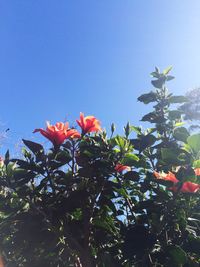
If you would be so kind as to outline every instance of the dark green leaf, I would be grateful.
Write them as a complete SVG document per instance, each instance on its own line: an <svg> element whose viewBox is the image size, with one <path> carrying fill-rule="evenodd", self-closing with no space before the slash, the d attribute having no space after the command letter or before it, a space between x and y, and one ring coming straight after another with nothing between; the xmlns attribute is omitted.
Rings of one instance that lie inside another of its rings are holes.
<svg viewBox="0 0 200 267"><path fill-rule="evenodd" d="M63 165L70 162L72 158L71 157L70 153L67 151L59 151L61 152L57 153L55 159L63 164Z"/></svg>
<svg viewBox="0 0 200 267"><path fill-rule="evenodd" d="M174 163L175 164L179 163L179 160L177 159L177 155L181 154L179 153L181 152L176 149L165 148L161 148L161 153L162 159L165 163L172 164Z"/></svg>
<svg viewBox="0 0 200 267"><path fill-rule="evenodd" d="M139 97L138 96L138 101L145 103L143 104L148 104L152 102L155 102L157 99L157 94L151 91L150 93L144 94Z"/></svg>
<svg viewBox="0 0 200 267"><path fill-rule="evenodd" d="M169 119L172 120L176 120L181 118L181 116L182 112L177 110L173 110L169 111L168 115L169 113Z"/></svg>
<svg viewBox="0 0 200 267"><path fill-rule="evenodd" d="M154 135L150 134L146 135L140 136L140 140L139 138L135 139L131 139L130 141L132 145L133 145L135 149L140 151L140 152L144 150L148 147L152 146L157 140L157 139Z"/></svg>
<svg viewBox="0 0 200 267"><path fill-rule="evenodd" d="M134 181L139 181L140 177L141 176L137 173L139 172L133 171L129 171L124 174L124 179Z"/></svg>
<svg viewBox="0 0 200 267"><path fill-rule="evenodd" d="M156 78L159 78L160 76L160 74L159 73L155 71L156 72L152 72L150 75Z"/></svg>
<svg viewBox="0 0 200 267"><path fill-rule="evenodd" d="M161 77L156 80L152 80L151 82L154 87L161 89L165 83L166 79L166 78L167 77L163 76Z"/></svg>
<svg viewBox="0 0 200 267"><path fill-rule="evenodd" d="M186 142L189 135L189 134L186 128L182 127L178 127L180 128L177 128L174 130L174 134L173 135L175 139L179 141Z"/></svg>
<svg viewBox="0 0 200 267"><path fill-rule="evenodd" d="M174 265L175 266L180 267L184 265L187 261L187 256L184 250L179 246L175 245L172 245L168 247L168 252L170 256L170 261L172 261Z"/></svg>
<svg viewBox="0 0 200 267"><path fill-rule="evenodd" d="M37 154L44 153L44 150L42 145L38 143L33 142L28 140L22 139L24 144L36 155Z"/></svg>
<svg viewBox="0 0 200 267"><path fill-rule="evenodd" d="M174 103L184 103L188 101L188 99L184 96L172 96L169 98L169 102L173 104Z"/></svg>
<svg viewBox="0 0 200 267"><path fill-rule="evenodd" d="M5 156L5 160L4 161L6 165L8 164L10 157L9 150L7 150Z"/></svg>
<svg viewBox="0 0 200 267"><path fill-rule="evenodd" d="M194 152L198 153L200 150L200 134L195 134L193 135L188 137L187 140L188 145L191 147Z"/></svg>
<svg viewBox="0 0 200 267"><path fill-rule="evenodd" d="M134 154L129 153L127 154L126 154L122 161L122 164L130 166L134 166L137 161L139 160L138 156L137 156Z"/></svg>
<svg viewBox="0 0 200 267"><path fill-rule="evenodd" d="M167 81L171 81L171 80L175 79L175 77L170 75L167 75L166 78Z"/></svg>
<svg viewBox="0 0 200 267"><path fill-rule="evenodd" d="M137 133L137 134L141 134L141 128L140 127L130 126L131 131L133 131Z"/></svg>
<svg viewBox="0 0 200 267"><path fill-rule="evenodd" d="M161 116L156 112L151 112L142 117L141 121L147 121L153 123L161 123L166 121L166 119Z"/></svg>

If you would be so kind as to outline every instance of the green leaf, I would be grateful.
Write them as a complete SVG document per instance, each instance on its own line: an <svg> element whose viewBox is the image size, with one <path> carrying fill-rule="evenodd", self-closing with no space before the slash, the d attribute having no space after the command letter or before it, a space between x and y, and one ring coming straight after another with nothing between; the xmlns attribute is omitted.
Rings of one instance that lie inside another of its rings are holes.
<svg viewBox="0 0 200 267"><path fill-rule="evenodd" d="M178 127L180 128L176 128L174 131L173 135L175 139L179 141L186 142L188 137L189 137L189 133L186 128L182 127Z"/></svg>
<svg viewBox="0 0 200 267"><path fill-rule="evenodd" d="M126 139L124 139L124 138L120 136L116 136L114 139L117 146L118 144L119 148L123 149L126 145L127 143Z"/></svg>
<svg viewBox="0 0 200 267"><path fill-rule="evenodd" d="M7 176L10 177L12 176L14 171L16 168L17 167L15 162L9 162L7 166Z"/></svg>
<svg viewBox="0 0 200 267"><path fill-rule="evenodd" d="M150 93L142 94L139 98L138 96L138 101L145 103L143 104L148 104L152 102L155 102L157 99L157 94L151 91Z"/></svg>
<svg viewBox="0 0 200 267"><path fill-rule="evenodd" d="M177 122L176 124L175 122L175 127L179 127L185 125L185 122Z"/></svg>
<svg viewBox="0 0 200 267"><path fill-rule="evenodd" d="M128 194L124 188L118 188L120 189L115 188L115 190L119 195L124 197L125 198L129 198Z"/></svg>
<svg viewBox="0 0 200 267"><path fill-rule="evenodd" d="M200 239L200 237L190 234L189 233L188 240L188 248L190 252L195 253L198 255L199 255Z"/></svg>
<svg viewBox="0 0 200 267"><path fill-rule="evenodd" d="M198 153L200 150L200 134L195 134L193 135L188 137L187 140L188 145L191 147L194 152Z"/></svg>
<svg viewBox="0 0 200 267"><path fill-rule="evenodd" d="M111 126L111 133L113 134L116 128L114 123L112 123Z"/></svg>
<svg viewBox="0 0 200 267"><path fill-rule="evenodd" d="M196 168L200 168L200 160L195 160L193 163L193 167Z"/></svg>
<svg viewBox="0 0 200 267"><path fill-rule="evenodd" d="M44 153L44 150L42 145L38 143L33 142L28 140L22 139L23 142L35 155L40 153Z"/></svg>
<svg viewBox="0 0 200 267"><path fill-rule="evenodd" d="M161 89L165 83L166 79L166 78L167 77L163 76L161 77L156 80L152 80L151 82L154 87Z"/></svg>
<svg viewBox="0 0 200 267"><path fill-rule="evenodd" d="M129 135L131 131L130 124L128 121L126 125L124 128L124 130L126 138L128 138Z"/></svg>
<svg viewBox="0 0 200 267"><path fill-rule="evenodd" d="M16 184L15 183L15 187L22 187L20 186L24 185L30 181L35 177L35 173L22 169L18 168L14 170L13 175L13 180L14 180Z"/></svg>
<svg viewBox="0 0 200 267"><path fill-rule="evenodd" d="M172 104L177 103L184 103L188 101L188 99L184 96L172 96L169 98L169 102Z"/></svg>
<svg viewBox="0 0 200 267"><path fill-rule="evenodd" d="M146 158L140 155L140 157L139 161L135 162L135 163L134 167L137 168L141 168L146 169L151 168L151 166L147 160L146 159Z"/></svg>
<svg viewBox="0 0 200 267"><path fill-rule="evenodd" d="M142 136L141 141L145 147L146 148L152 146L157 140L157 138L152 134L148 134L144 136Z"/></svg>
<svg viewBox="0 0 200 267"><path fill-rule="evenodd" d="M192 149L191 148L188 144L184 144L184 146L182 148L183 150L190 154L192 153Z"/></svg>
<svg viewBox="0 0 200 267"><path fill-rule="evenodd" d="M169 119L172 120L180 119L181 117L182 112L177 110L173 110L169 111L168 115L169 113Z"/></svg>
<svg viewBox="0 0 200 267"><path fill-rule="evenodd" d="M122 164L130 166L134 166L137 161L139 160L138 156L137 156L134 154L129 153L127 154L126 154L122 161Z"/></svg>
<svg viewBox="0 0 200 267"><path fill-rule="evenodd" d="M124 174L124 179L127 180L135 181L139 181L140 177L139 173L135 171L129 171Z"/></svg>
<svg viewBox="0 0 200 267"><path fill-rule="evenodd" d="M74 210L71 215L73 220L81 220L82 218L82 210L79 208L78 208Z"/></svg>
<svg viewBox="0 0 200 267"><path fill-rule="evenodd" d="M131 131L133 131L137 133L137 134L141 134L141 128L140 127L130 126Z"/></svg>
<svg viewBox="0 0 200 267"><path fill-rule="evenodd" d="M90 178L94 176L93 169L88 167L82 167L84 168L79 168L78 172L80 176L88 178Z"/></svg>
<svg viewBox="0 0 200 267"><path fill-rule="evenodd" d="M168 81L175 79L175 77L170 75L167 75L166 78L167 82Z"/></svg>
<svg viewBox="0 0 200 267"><path fill-rule="evenodd" d="M4 163L7 165L9 162L10 157L9 150L7 150L5 156Z"/></svg>
<svg viewBox="0 0 200 267"><path fill-rule="evenodd" d="M172 70L172 66L171 66L167 67L167 68L163 70L163 74L166 75Z"/></svg>
<svg viewBox="0 0 200 267"><path fill-rule="evenodd" d="M154 135L150 134L148 134L146 135L140 136L140 140L139 138L135 139L131 139L130 141L132 145L133 145L135 149L140 151L140 152L147 148L147 147L151 147L157 140L157 139Z"/></svg>
<svg viewBox="0 0 200 267"><path fill-rule="evenodd" d="M169 164L178 163L179 161L177 157L177 155L178 155L180 154L176 154L179 152L175 149L165 148L161 148L161 152L162 160Z"/></svg>
<svg viewBox="0 0 200 267"><path fill-rule="evenodd" d="M161 77L160 76L160 74L159 73L155 71L155 72L150 73L151 76L157 78Z"/></svg>
<svg viewBox="0 0 200 267"><path fill-rule="evenodd" d="M56 155L55 159L60 162L64 164L63 165L71 161L71 156L68 151L61 151Z"/></svg>
<svg viewBox="0 0 200 267"><path fill-rule="evenodd" d="M103 216L103 217L102 219L102 215L101 217L95 217L93 220L93 224L97 227L103 228L104 229L108 231L109 232L114 234L116 232L116 228L114 224L114 222L111 216Z"/></svg>
<svg viewBox="0 0 200 267"><path fill-rule="evenodd" d="M41 173L44 173L45 171L42 166L38 165L34 162L28 162L23 160L17 159L12 159L11 161L15 163L21 168L25 170L30 170Z"/></svg>
<svg viewBox="0 0 200 267"><path fill-rule="evenodd" d="M160 120L159 114L158 114L155 112L149 112L149 113L143 116L141 120L142 121L146 121L154 123L161 121Z"/></svg>
<svg viewBox="0 0 200 267"><path fill-rule="evenodd" d="M186 263L187 261L187 255L183 249L179 246L175 245L170 245L172 246L168 247L168 252L170 256L170 260L173 262L174 266L180 267Z"/></svg>

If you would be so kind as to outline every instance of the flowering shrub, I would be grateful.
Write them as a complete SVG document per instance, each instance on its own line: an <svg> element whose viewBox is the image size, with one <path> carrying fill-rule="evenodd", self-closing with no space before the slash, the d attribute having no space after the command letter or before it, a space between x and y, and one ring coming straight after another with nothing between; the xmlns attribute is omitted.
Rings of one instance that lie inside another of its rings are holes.
<svg viewBox="0 0 200 267"><path fill-rule="evenodd" d="M152 82L155 90L140 96L138 100L145 104L154 103L154 110L142 117L142 121L152 122L152 127L144 131L139 127L132 126L128 122L124 129L124 136L115 135L115 126L111 125L111 137L102 129L99 120L93 116L85 116L81 113L76 125L82 129L80 134L77 129L70 128L68 123L59 122L54 125L47 124L47 128L33 130L40 133L51 142L45 149L40 143L24 140L23 156L19 158L11 158L8 151L0 161L0 247L3 260L0 264L13 267L56 267L68 267L72 266L81 267L101 267L180 266L187 267L200 266L200 203L199 196L200 180L200 134L190 135L182 120L183 111L179 110L177 105L186 102L185 97L169 94L166 88L166 82L174 78L169 73L170 69L166 69L162 73L157 69L151 74L154 78Z"/></svg>

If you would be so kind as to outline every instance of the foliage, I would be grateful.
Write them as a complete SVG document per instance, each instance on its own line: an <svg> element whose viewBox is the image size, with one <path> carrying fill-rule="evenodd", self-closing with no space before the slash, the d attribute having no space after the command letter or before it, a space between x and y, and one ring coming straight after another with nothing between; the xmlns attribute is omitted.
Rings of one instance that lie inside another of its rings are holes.
<svg viewBox="0 0 200 267"><path fill-rule="evenodd" d="M186 94L187 101L185 103L181 105L179 109L184 113L184 120L186 120L190 125L190 130L199 130L200 112L200 106L199 102L200 94L200 88L194 88L196 89L189 90Z"/></svg>
<svg viewBox="0 0 200 267"><path fill-rule="evenodd" d="M187 100L182 96L175 96L168 92L166 83L174 78L169 74L171 67L161 72L157 67L152 74L153 78L152 84L155 88L150 92L142 95L137 99L145 104L153 103L153 111L143 116L142 120L152 124L152 127L144 131L139 127L132 126L128 122L124 129L124 136L115 135L115 125L111 124L111 136L101 129L99 121L93 116L86 116L82 114L77 122L81 129L81 133L67 124L59 123L52 125L48 124L46 130L40 129L35 130L51 141L52 145L47 149L40 144L24 139L23 158L10 158L9 151L0 162L0 246L4 260L9 267L43 267L50 266L68 267L72 266L81 267L121 267L172 266L194 267L200 265L200 203L198 191L200 187L200 134L190 135L183 121L183 112L177 107Z"/></svg>

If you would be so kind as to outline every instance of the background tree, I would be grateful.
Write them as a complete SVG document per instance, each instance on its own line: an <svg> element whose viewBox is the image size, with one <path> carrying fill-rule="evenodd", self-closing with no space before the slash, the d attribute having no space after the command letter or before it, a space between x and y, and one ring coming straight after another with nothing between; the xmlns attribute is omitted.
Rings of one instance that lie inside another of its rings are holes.
<svg viewBox="0 0 200 267"><path fill-rule="evenodd" d="M197 130L199 129L200 113L200 105L199 101L200 97L200 88L194 88L196 89L189 90L186 94L187 102L180 106L180 110L184 113L184 120L188 122L190 125L190 130Z"/></svg>

